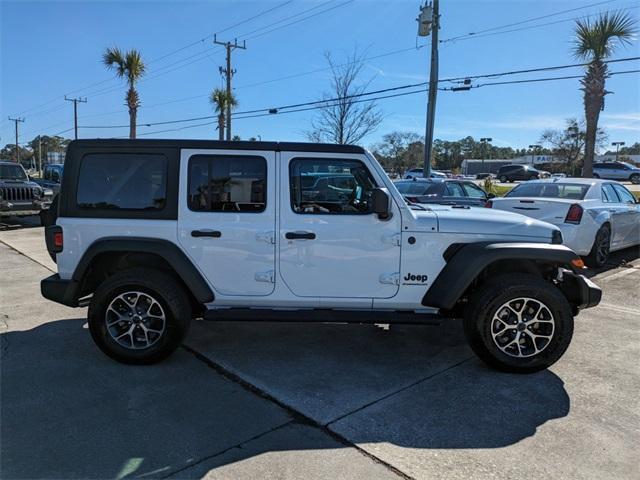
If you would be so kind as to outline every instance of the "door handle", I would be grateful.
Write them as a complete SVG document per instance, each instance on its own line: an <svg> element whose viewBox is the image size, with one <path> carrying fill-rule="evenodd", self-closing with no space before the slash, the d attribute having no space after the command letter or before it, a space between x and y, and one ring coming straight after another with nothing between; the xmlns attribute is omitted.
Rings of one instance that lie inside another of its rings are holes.
<svg viewBox="0 0 640 480"><path fill-rule="evenodd" d="M221 237L221 233L220 231L208 230L195 230L191 231L191 236L194 237L204 237L219 238Z"/></svg>
<svg viewBox="0 0 640 480"><path fill-rule="evenodd" d="M297 231L295 232L288 232L285 234L285 238L290 240L297 239L305 239L312 240L316 238L316 234L312 232Z"/></svg>

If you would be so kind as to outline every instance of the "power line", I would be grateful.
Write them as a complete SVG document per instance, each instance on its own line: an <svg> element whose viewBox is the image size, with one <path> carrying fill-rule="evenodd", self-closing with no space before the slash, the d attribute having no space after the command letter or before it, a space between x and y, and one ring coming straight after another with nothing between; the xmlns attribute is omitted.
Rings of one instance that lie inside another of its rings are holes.
<svg viewBox="0 0 640 480"><path fill-rule="evenodd" d="M573 76L553 77L538 79L530 79L488 83L472 87L477 88L485 86L530 83L571 79L582 78L582 75ZM393 98L427 92L427 88L421 88L415 90L363 99L355 100L350 103L355 103L368 102ZM305 107L282 111L278 111L276 115L281 115L315 110L340 105L335 101L340 99L334 99L334 101L329 101L324 105L318 105ZM215 120L207 122L169 129L147 132L139 135L151 135L161 133L180 131L197 127L216 124ZM257 113L236 117L236 120L255 118L270 116L277 116L273 113ZM616 72L612 72L610 76L625 74L636 73L640 73L640 69ZM451 88L438 88L442 91L451 91ZM210 118L214 117L202 117L199 119ZM126 137L116 137L120 139ZM426 87L426 81L423 85Z"/></svg>
<svg viewBox="0 0 640 480"><path fill-rule="evenodd" d="M293 0L288 0L282 3L220 30L215 33L222 33L260 17L287 5L293 2ZM213 34L186 45L180 48L162 56L154 59L148 63L158 62L162 59L205 41L213 36ZM66 93L66 95L82 91L113 81L117 76L97 82L96 82L81 88L76 89ZM50 100L34 107L32 107L22 112L21 115L25 112L32 111L42 107L59 101L60 96L56 96ZM102 94L117 90L119 86L100 90L96 93ZM261 28L266 28L298 15L290 16ZM161 69L165 69L185 60L185 58L173 64L166 65ZM317 8L324 4L321 4L310 9L304 10L301 14ZM201 56L204 52L199 52L196 56ZM87 96L96 96L95 92ZM196 61L203 60L203 56ZM64 108L64 103L60 108ZM170 73L168 71L163 73ZM187 58L193 58L193 56ZM180 67L186 66L187 64ZM156 78L157 76L151 77Z"/></svg>
<svg viewBox="0 0 640 480"><path fill-rule="evenodd" d="M235 112L231 115L235 117L242 115L254 114L264 112L284 110L295 108L324 104L335 101L368 96L383 93L422 86L426 86L428 82L425 81L416 83L408 84L377 90L336 98L318 100L275 107L268 107L257 109L238 112ZM517 74L530 73L578 67L588 65L588 63L579 63L563 65L510 71L504 72L438 79L438 83L449 82L453 82L461 80L498 77ZM137 124L137 126L144 127L190 122L216 118L216 115L203 116L157 122L146 122ZM96 129L125 128L130 125L103 125L101 126L83 126L80 128ZM629 61L640 60L640 57L626 57L628 58L614 59L604 61L608 63L625 62Z"/></svg>
<svg viewBox="0 0 640 480"><path fill-rule="evenodd" d="M462 41L510 33L533 29L574 21L584 18L590 18L601 13L595 13L583 16L568 18L551 22L547 22L535 25L526 26L502 31L463 35L456 38L451 38L442 40L441 43L456 41ZM615 10L617 13L636 8L635 6L631 6ZM612 10L605 12L613 12Z"/></svg>
<svg viewBox="0 0 640 480"><path fill-rule="evenodd" d="M502 29L520 25L534 21L540 20L567 13L596 6L615 2L616 0L607 0L583 6L565 10L541 16L535 17L520 21L499 26L493 27L475 32L471 32L464 34L448 38L449 39L440 40L440 43L444 43L453 41L467 37L474 36L484 33L496 30L502 30Z"/></svg>

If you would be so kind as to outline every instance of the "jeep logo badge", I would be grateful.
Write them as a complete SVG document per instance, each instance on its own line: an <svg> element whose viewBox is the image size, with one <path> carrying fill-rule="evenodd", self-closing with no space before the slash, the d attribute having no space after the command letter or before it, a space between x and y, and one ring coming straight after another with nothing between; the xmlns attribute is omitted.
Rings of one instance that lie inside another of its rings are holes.
<svg viewBox="0 0 640 480"><path fill-rule="evenodd" d="M428 279L428 276L426 275L408 273L404 276L403 280L404 280L403 284L406 285L420 285L426 283Z"/></svg>

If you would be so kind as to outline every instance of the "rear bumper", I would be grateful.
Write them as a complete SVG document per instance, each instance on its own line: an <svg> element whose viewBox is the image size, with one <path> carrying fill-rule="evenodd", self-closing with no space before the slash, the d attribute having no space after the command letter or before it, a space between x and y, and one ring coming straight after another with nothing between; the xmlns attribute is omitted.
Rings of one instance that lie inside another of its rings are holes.
<svg viewBox="0 0 640 480"><path fill-rule="evenodd" d="M78 301L77 296L79 287L78 283L72 280L65 280L60 278L57 273L46 278L41 281L41 293L44 298L71 307L78 307Z"/></svg>

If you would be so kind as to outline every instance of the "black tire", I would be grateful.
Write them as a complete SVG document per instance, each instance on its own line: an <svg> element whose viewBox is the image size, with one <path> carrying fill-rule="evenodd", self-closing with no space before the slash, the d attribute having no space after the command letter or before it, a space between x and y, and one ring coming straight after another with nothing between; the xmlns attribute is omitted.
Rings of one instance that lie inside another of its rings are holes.
<svg viewBox="0 0 640 480"><path fill-rule="evenodd" d="M479 288L471 297L464 316L464 331L470 346L480 359L493 368L509 373L530 373L546 369L557 361L564 353L568 347L572 337L574 324L571 306L566 298L557 287L538 276L531 274L505 274L491 280ZM526 320L526 314L537 305L543 304L545 309L541 308L539 313L535 313L535 318L540 318L540 322L523 326L523 334L518 326L491 331L498 325L502 326L501 321L495 322L494 318L507 302L514 301L513 305L518 306L517 299L522 298L532 299L522 303L522 316ZM505 338L503 347L510 344L513 351L524 355L519 357L505 352L496 344ZM550 335L548 340L536 338L536 347L532 346L533 338L529 331L539 334ZM505 332L504 337L499 337L494 341L493 333L499 334ZM538 315L550 316L552 322Z"/></svg>
<svg viewBox="0 0 640 480"><path fill-rule="evenodd" d="M610 251L611 229L606 223L597 232L590 252L584 259L585 264L589 267L594 268L599 268L605 265L609 257Z"/></svg>
<svg viewBox="0 0 640 480"><path fill-rule="evenodd" d="M499 177L499 179L501 183L506 183L507 181L507 177L503 175Z"/></svg>
<svg viewBox="0 0 640 480"><path fill-rule="evenodd" d="M592 174L593 178L597 179L601 178L600 177L598 174L594 173Z"/></svg>
<svg viewBox="0 0 640 480"><path fill-rule="evenodd" d="M632 174L629 179L633 184L640 184L640 174Z"/></svg>
<svg viewBox="0 0 640 480"><path fill-rule="evenodd" d="M163 360L177 349L188 330L191 319L191 308L190 301L179 282L169 274L159 270L144 268L133 268L113 275L106 280L96 289L89 307L88 316L89 330L94 341L103 352L116 361L127 364L152 364ZM149 334L142 330L141 324L160 330L158 312L164 314L163 332ZM141 319L137 314L131 319L127 318L134 309L143 310L148 304L147 313L151 312L152 316ZM124 297L130 299L136 298L133 306L118 297L128 292L140 292L139 297ZM123 321L114 321L115 325L107 328L107 321L113 321L118 314L113 310L107 311L111 303L119 310ZM118 342L113 335L119 335L128 330L122 341ZM157 302L158 306L152 305L147 296ZM142 337L148 345L144 346Z"/></svg>

